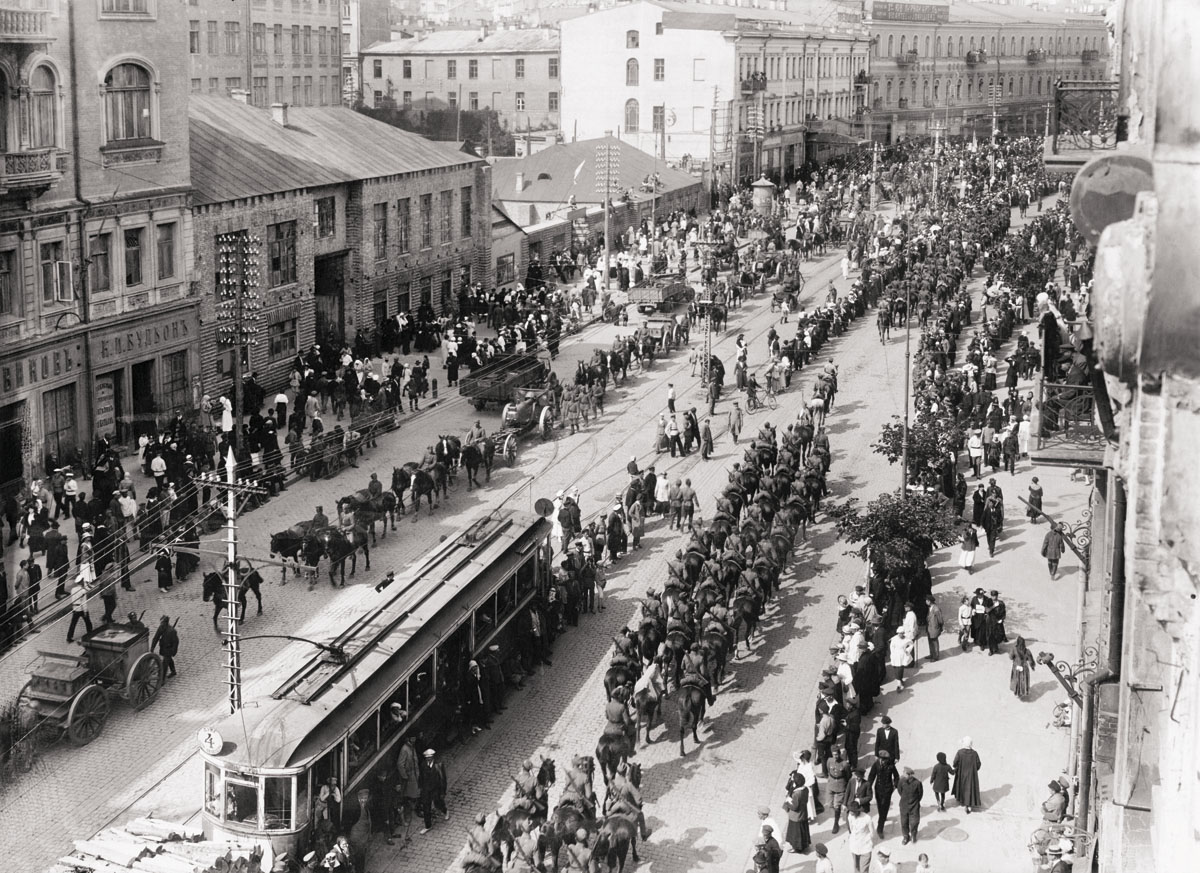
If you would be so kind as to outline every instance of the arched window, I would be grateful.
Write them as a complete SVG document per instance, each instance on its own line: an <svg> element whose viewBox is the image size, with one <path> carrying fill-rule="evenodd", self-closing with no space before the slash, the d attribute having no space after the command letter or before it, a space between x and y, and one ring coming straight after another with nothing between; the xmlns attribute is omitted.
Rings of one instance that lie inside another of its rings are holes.
<svg viewBox="0 0 1200 873"><path fill-rule="evenodd" d="M975 51L975 38L971 36L969 47L971 51Z"/></svg>
<svg viewBox="0 0 1200 873"><path fill-rule="evenodd" d="M52 148L58 145L58 98L55 75L49 66L42 64L35 68L30 78L30 147L35 148Z"/></svg>
<svg viewBox="0 0 1200 873"><path fill-rule="evenodd" d="M904 80L900 80L898 86L898 98L901 102L905 100L905 84L906 84Z"/></svg>
<svg viewBox="0 0 1200 873"><path fill-rule="evenodd" d="M152 137L151 77L147 69L139 64L126 62L116 66L105 76L105 118L107 141L111 143L116 141L147 139Z"/></svg>
<svg viewBox="0 0 1200 873"><path fill-rule="evenodd" d="M943 47L942 38L939 34L936 39L935 46L935 57L942 57Z"/></svg>
<svg viewBox="0 0 1200 873"><path fill-rule="evenodd" d="M1016 40L1016 36L1010 38L1010 49L1009 53L1013 55L1017 54Z"/></svg>
<svg viewBox="0 0 1200 873"><path fill-rule="evenodd" d="M1037 85L1037 94L1040 96L1042 93L1042 80L1039 76L1036 81Z"/></svg>
<svg viewBox="0 0 1200 873"><path fill-rule="evenodd" d="M640 45L639 32L636 30L628 30L626 33L626 45L627 49L637 49Z"/></svg>
<svg viewBox="0 0 1200 873"><path fill-rule="evenodd" d="M939 100L940 88L940 80L935 79L933 83L933 99L935 103Z"/></svg>
<svg viewBox="0 0 1200 873"><path fill-rule="evenodd" d="M960 36L958 43L958 55L963 57L964 53L964 39Z"/></svg>
<svg viewBox="0 0 1200 873"><path fill-rule="evenodd" d="M1044 50L1045 46L1044 41L1044 35L1043 37L1039 37L1039 50Z"/></svg>
<svg viewBox="0 0 1200 873"><path fill-rule="evenodd" d="M890 58L894 53L894 35L889 35L887 44L888 48L887 53Z"/></svg>
<svg viewBox="0 0 1200 873"><path fill-rule="evenodd" d="M970 101L973 95L973 83L968 79L967 86L967 100Z"/></svg>
<svg viewBox="0 0 1200 873"><path fill-rule="evenodd" d="M1023 96L1024 88L1024 76L1018 77L1017 86L1017 90L1018 96Z"/></svg>
<svg viewBox="0 0 1200 873"><path fill-rule="evenodd" d="M928 103L930 99L930 82L926 79L923 83L923 102Z"/></svg>
<svg viewBox="0 0 1200 873"><path fill-rule="evenodd" d="M635 133L639 131L640 113L638 101L635 99L628 99L625 104L625 126L626 132Z"/></svg>
<svg viewBox="0 0 1200 873"><path fill-rule="evenodd" d="M1062 38L1060 35L1056 40L1056 49L1055 53L1058 55L1062 55Z"/></svg>
<svg viewBox="0 0 1200 873"><path fill-rule="evenodd" d="M637 59L631 58L627 60L626 69L626 86L638 86L639 82L639 65Z"/></svg>
<svg viewBox="0 0 1200 873"><path fill-rule="evenodd" d="M990 38L990 43L989 54L996 55L996 39L994 36Z"/></svg>
<svg viewBox="0 0 1200 873"><path fill-rule="evenodd" d="M957 78L955 89L955 99L960 100L962 96L962 80Z"/></svg>
<svg viewBox="0 0 1200 873"><path fill-rule="evenodd" d="M886 85L886 103L890 105L892 103L893 89L893 83L889 80Z"/></svg>
<svg viewBox="0 0 1200 873"><path fill-rule="evenodd" d="M902 35L900 42L900 54L902 55L906 54L907 44L907 39L906 35Z"/></svg>
<svg viewBox="0 0 1200 873"><path fill-rule="evenodd" d="M930 37L927 35L925 38L924 51L924 55L929 58L930 54Z"/></svg>
<svg viewBox="0 0 1200 873"><path fill-rule="evenodd" d="M984 80L982 76L979 76L977 84L977 94L981 99L987 95L984 89Z"/></svg>

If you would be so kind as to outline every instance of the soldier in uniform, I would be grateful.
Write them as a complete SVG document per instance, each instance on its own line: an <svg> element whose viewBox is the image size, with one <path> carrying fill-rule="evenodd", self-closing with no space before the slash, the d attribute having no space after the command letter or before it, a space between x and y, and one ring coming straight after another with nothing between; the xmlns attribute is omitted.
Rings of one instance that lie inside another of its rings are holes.
<svg viewBox="0 0 1200 873"><path fill-rule="evenodd" d="M480 421L476 420L473 426L467 432L464 439L464 443L469 445L483 440L487 436L487 432L481 425Z"/></svg>
<svg viewBox="0 0 1200 873"><path fill-rule="evenodd" d="M698 682L705 692L709 706L715 704L715 696L711 688L711 680L708 674L708 668L699 644L694 642L690 645L689 649L683 656L681 666L681 673L684 683L690 679Z"/></svg>
<svg viewBox="0 0 1200 873"><path fill-rule="evenodd" d="M575 838L575 843L567 847L567 866L568 870L584 872L590 870L592 851L588 844L588 833L585 829L581 828L576 831Z"/></svg>
<svg viewBox="0 0 1200 873"><path fill-rule="evenodd" d="M588 759L584 756L573 759L572 764L566 775L566 783L559 803L569 803L575 806L586 818L594 818L596 806L596 798L591 776L585 771L584 766Z"/></svg>
<svg viewBox="0 0 1200 873"><path fill-rule="evenodd" d="M624 814L636 819L642 840L648 839L650 832L646 825L642 804L642 798L639 790L628 777L628 765L623 763L619 767L610 784L610 795L608 814Z"/></svg>
<svg viewBox="0 0 1200 873"><path fill-rule="evenodd" d="M621 687L614 690L612 697L605 707L605 715L607 722L603 733L609 735L623 735L630 738L632 747L636 734L636 726L629 714L627 704L629 697L629 688ZM636 755L636 751L631 751L630 755Z"/></svg>

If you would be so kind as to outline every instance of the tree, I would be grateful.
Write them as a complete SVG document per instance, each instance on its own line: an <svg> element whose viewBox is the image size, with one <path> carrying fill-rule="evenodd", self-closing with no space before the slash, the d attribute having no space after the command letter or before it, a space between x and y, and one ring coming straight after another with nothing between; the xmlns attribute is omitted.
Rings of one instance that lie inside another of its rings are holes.
<svg viewBox="0 0 1200 873"><path fill-rule="evenodd" d="M910 425L908 445L910 481L917 481L920 471L938 467L947 454L962 444L965 435L961 428L952 420L923 418ZM893 422L883 426L879 441L872 445L873 450L887 458L890 464L897 464L902 458L904 439L904 425L898 416L893 416Z"/></svg>
<svg viewBox="0 0 1200 873"><path fill-rule="evenodd" d="M884 493L860 511L855 497L829 510L835 518L838 535L859 548L847 552L883 567L890 573L918 568L931 556L934 550L957 542L960 536L959 522L949 510L948 502L940 493L912 491L906 500L898 493Z"/></svg>

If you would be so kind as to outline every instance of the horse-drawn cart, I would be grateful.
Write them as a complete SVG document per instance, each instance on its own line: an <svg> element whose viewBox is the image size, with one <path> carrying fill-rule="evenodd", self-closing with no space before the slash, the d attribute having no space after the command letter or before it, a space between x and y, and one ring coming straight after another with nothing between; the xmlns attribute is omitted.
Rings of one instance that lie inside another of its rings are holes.
<svg viewBox="0 0 1200 873"><path fill-rule="evenodd" d="M695 293L691 285L685 282L673 281L661 281L629 289L629 302L637 305L638 313L649 314L658 311L668 311L678 304L686 304L691 302Z"/></svg>
<svg viewBox="0 0 1200 873"><path fill-rule="evenodd" d="M29 681L19 693L23 727L48 745L63 735L75 746L85 746L100 735L110 712L113 698L118 696L140 711L152 703L161 689L163 678L163 664L160 655L151 652L148 628L121 624L108 624L82 637L83 655L42 652Z"/></svg>
<svg viewBox="0 0 1200 873"><path fill-rule="evenodd" d="M499 356L469 375L462 378L459 383L460 394L469 399L476 409L483 410L490 403L499 405L508 403L514 391L542 383L546 376L545 365L533 354L516 353Z"/></svg>
<svg viewBox="0 0 1200 873"><path fill-rule="evenodd" d="M541 388L523 390L515 393L513 401L505 405L502 414L502 429L495 436L500 446L500 453L511 467L516 462L516 440L522 434L536 430L544 440L549 440L552 434L554 411L554 397L552 387L546 386Z"/></svg>
<svg viewBox="0 0 1200 873"><path fill-rule="evenodd" d="M649 339L654 343L656 353L665 354L683 345L687 340L687 330L685 326L677 322L674 317L653 317L646 321L645 332Z"/></svg>

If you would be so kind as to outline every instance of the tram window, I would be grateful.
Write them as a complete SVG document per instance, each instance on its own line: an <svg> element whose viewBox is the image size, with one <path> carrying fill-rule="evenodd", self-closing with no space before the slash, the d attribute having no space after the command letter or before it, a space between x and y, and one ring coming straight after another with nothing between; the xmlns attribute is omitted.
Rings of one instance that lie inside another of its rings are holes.
<svg viewBox="0 0 1200 873"><path fill-rule="evenodd" d="M428 702L432 695L433 687L433 657L429 656L417 669L410 678L409 683L410 713L414 712Z"/></svg>
<svg viewBox="0 0 1200 873"><path fill-rule="evenodd" d="M309 800L309 773L302 773L296 777L296 799L294 827L300 827L307 823L310 811Z"/></svg>
<svg viewBox="0 0 1200 873"><path fill-rule="evenodd" d="M376 716L370 718L351 734L349 741L348 758L348 781L353 779L373 756L378 748Z"/></svg>
<svg viewBox="0 0 1200 873"><path fill-rule="evenodd" d="M382 706L379 713L381 742L386 742L400 732L408 722L408 682L401 684Z"/></svg>
<svg viewBox="0 0 1200 873"><path fill-rule="evenodd" d="M225 821L258 824L258 811L259 789L257 782L243 781L227 778L226 782L225 803Z"/></svg>
<svg viewBox="0 0 1200 873"><path fill-rule="evenodd" d="M476 645L489 636L496 627L496 596L492 595L475 613L475 637Z"/></svg>
<svg viewBox="0 0 1200 873"><path fill-rule="evenodd" d="M291 805L292 801L292 782L294 777L265 777L264 808L264 830L283 830L292 829L293 821Z"/></svg>
<svg viewBox="0 0 1200 873"><path fill-rule="evenodd" d="M326 753L311 769L314 815L314 819L329 818L333 823L336 830L340 826L341 805L340 800L340 786L344 784L341 767L342 744L339 743ZM322 786L327 786L330 777L337 778L338 792L326 791L326 798L322 804L320 794Z"/></svg>
<svg viewBox="0 0 1200 873"><path fill-rule="evenodd" d="M449 700L457 702L462 679L466 671L466 664L469 659L470 627L465 622L446 640L438 648L438 666L437 670L439 690L439 697L445 696Z"/></svg>
<svg viewBox="0 0 1200 873"><path fill-rule="evenodd" d="M497 617L497 623L502 624L514 611L517 599L515 591L515 585L513 577L509 577L497 591L496 595Z"/></svg>
<svg viewBox="0 0 1200 873"><path fill-rule="evenodd" d="M222 815L222 778L220 768L210 763L205 764L205 793L204 800L206 813L219 819Z"/></svg>
<svg viewBox="0 0 1200 873"><path fill-rule="evenodd" d="M516 575L517 587L517 594L518 598L522 598L532 592L536 586L537 582L535 561L531 557L517 569Z"/></svg>

